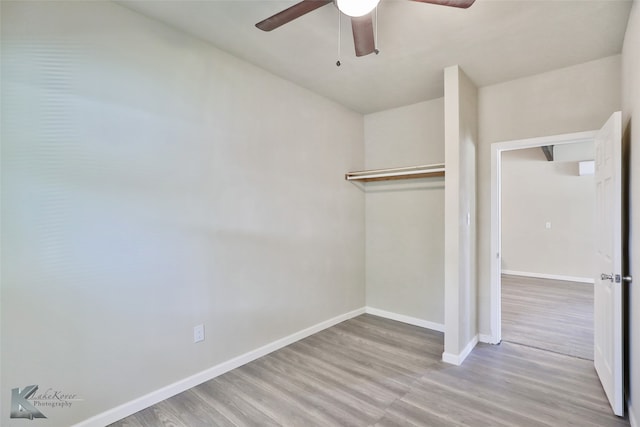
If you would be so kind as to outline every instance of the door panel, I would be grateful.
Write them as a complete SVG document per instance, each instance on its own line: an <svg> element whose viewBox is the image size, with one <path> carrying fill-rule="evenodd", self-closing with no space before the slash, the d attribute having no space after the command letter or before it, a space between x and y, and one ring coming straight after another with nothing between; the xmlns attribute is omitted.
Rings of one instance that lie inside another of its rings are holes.
<svg viewBox="0 0 640 427"><path fill-rule="evenodd" d="M594 281L594 365L614 413L620 416L624 415L623 387L622 296L621 286L622 266L622 212L621 151L621 112L613 114L597 135L595 140L596 224L597 260Z"/></svg>

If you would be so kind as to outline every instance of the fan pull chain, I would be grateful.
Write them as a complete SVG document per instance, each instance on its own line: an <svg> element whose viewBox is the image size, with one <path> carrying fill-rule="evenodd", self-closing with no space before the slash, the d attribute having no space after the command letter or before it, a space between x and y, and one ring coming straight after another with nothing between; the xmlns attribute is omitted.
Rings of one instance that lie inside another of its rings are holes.
<svg viewBox="0 0 640 427"><path fill-rule="evenodd" d="M341 47L341 13L338 9L338 38L337 55L338 59L336 62L336 66L340 67L341 65L340 59Z"/></svg>
<svg viewBox="0 0 640 427"><path fill-rule="evenodd" d="M376 6L375 11L375 28L374 47L374 51L377 56L379 54L378 43L378 6Z"/></svg>

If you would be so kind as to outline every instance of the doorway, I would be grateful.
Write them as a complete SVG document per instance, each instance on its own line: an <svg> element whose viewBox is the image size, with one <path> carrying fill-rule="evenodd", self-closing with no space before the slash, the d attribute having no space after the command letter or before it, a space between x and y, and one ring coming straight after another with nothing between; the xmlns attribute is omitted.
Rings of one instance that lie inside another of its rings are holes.
<svg viewBox="0 0 640 427"><path fill-rule="evenodd" d="M593 131L554 136L495 143L491 147L491 159L492 163L491 176L492 185L491 202L491 291L490 295L491 305L491 331L490 342L497 344L502 341L502 249L501 245L502 239L502 172L503 168L502 157L503 152L538 147L559 146L578 143L587 143L594 140L597 132Z"/></svg>
<svg viewBox="0 0 640 427"><path fill-rule="evenodd" d="M593 360L593 274L595 238L595 214L596 196L593 172L595 153L594 141L586 143L577 143L512 150L502 152L501 208L501 263L502 341L509 342L589 360Z"/></svg>
<svg viewBox="0 0 640 427"><path fill-rule="evenodd" d="M567 144L577 142L595 141L595 161L594 166L596 194L596 225L594 229L596 236L594 271L594 366L614 414L624 416L624 363L623 350L624 344L623 299L621 282L632 279L624 277L622 261L625 256L622 244L623 216L623 187L622 171L623 159L621 147L621 111L612 114L600 130L492 144L491 149L491 208L490 297L490 333L488 342L499 343L502 339L501 310L501 272L502 250L501 245L502 153L515 149Z"/></svg>

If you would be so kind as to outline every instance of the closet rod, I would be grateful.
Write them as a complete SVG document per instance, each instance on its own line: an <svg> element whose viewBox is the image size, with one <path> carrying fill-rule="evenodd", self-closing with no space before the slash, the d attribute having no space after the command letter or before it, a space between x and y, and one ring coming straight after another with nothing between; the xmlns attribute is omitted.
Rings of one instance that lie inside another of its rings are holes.
<svg viewBox="0 0 640 427"><path fill-rule="evenodd" d="M444 164L434 164L430 165L424 165L407 167L369 170L350 172L345 175L345 179L351 181L371 181L384 180L407 179L412 179L439 176L444 176L445 172Z"/></svg>

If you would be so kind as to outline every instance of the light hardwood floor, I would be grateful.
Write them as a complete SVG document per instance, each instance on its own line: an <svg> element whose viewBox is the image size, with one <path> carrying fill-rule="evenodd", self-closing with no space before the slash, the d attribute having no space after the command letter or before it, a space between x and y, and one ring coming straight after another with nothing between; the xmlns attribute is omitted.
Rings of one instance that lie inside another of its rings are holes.
<svg viewBox="0 0 640 427"><path fill-rule="evenodd" d="M479 344L461 367L441 363L443 334L370 315L362 315L295 343L113 424L114 427L168 426L177 427L222 426L523 426L628 426L627 422L614 416L611 412L590 361L509 343L494 346Z"/></svg>
<svg viewBox="0 0 640 427"><path fill-rule="evenodd" d="M502 340L587 359L593 361L593 284L523 277L519 276L502 275Z"/></svg>

